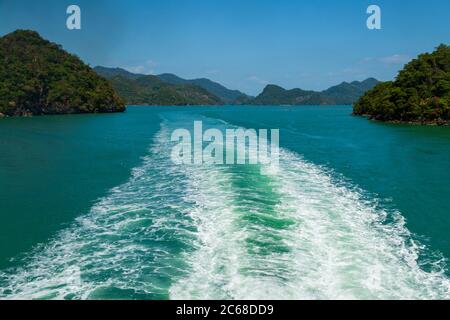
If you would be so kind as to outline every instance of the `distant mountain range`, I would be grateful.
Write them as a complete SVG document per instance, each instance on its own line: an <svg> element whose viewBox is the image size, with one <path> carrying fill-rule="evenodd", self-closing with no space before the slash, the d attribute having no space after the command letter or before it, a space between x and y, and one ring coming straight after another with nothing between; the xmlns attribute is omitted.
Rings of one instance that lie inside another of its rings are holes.
<svg viewBox="0 0 450 320"><path fill-rule="evenodd" d="M363 81L345 82L320 92L314 91L307 91L300 89L285 90L284 88L274 85L268 85L259 96L247 102L247 103L255 105L350 105L356 102L363 95L368 91L381 82L373 78L368 79Z"/></svg>
<svg viewBox="0 0 450 320"><path fill-rule="evenodd" d="M187 80L172 74L163 74L158 76L150 75L135 74L119 68L97 67L93 69L100 75L110 80L113 86L124 99L130 104L163 105L212 105L229 104L233 103L238 99L249 98L248 96L236 90L231 90L219 84L208 79L201 79Z"/></svg>
<svg viewBox="0 0 450 320"><path fill-rule="evenodd" d="M251 98L243 93L237 90L231 90L218 83L217 83L205 78L190 80L183 79L173 74L162 74L157 76L162 80L168 83L175 84L190 84L195 85L204 89L218 97L223 103L228 104L232 104L241 99L246 99Z"/></svg>
<svg viewBox="0 0 450 320"><path fill-rule="evenodd" d="M349 105L354 103L369 90L379 84L378 80L372 78L362 81L355 81L350 83L344 82L321 92L298 89L287 90L275 85L267 85L263 92L255 98L247 95L237 90L231 90L220 84L204 78L200 79L187 80L172 74L151 75L135 74L119 68L97 67L93 69L100 75L110 80L113 86L119 94L128 104L147 105L209 105L232 104L271 105Z"/></svg>

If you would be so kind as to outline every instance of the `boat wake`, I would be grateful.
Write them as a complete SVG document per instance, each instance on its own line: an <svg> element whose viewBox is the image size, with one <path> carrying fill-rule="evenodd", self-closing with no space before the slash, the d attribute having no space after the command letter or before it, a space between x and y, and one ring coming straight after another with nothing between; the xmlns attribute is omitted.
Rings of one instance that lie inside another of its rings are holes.
<svg viewBox="0 0 450 320"><path fill-rule="evenodd" d="M152 146L139 168L134 169L128 182L115 188L95 205L87 215L81 217L69 228L62 231L44 247L36 248L24 261L22 267L0 272L0 298L7 299L313 299L450 299L450 282L445 273L445 262L431 256L426 269L419 257L425 249L409 232L400 213L385 209L363 192L327 170L304 160L300 155L281 149L279 168L268 165L251 165L231 166L222 165L178 166L170 161L170 123L165 121Z"/></svg>

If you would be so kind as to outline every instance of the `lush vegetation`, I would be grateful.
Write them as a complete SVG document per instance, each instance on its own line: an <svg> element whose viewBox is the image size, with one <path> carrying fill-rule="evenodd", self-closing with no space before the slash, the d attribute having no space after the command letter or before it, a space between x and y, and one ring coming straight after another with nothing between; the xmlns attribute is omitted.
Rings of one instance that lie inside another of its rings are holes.
<svg viewBox="0 0 450 320"><path fill-rule="evenodd" d="M349 83L345 82L321 92L303 90L299 89L287 90L275 85L268 85L260 95L255 98L236 90L231 90L219 84L208 79L201 79L187 80L172 74L163 74L156 76L147 76L140 74L135 74L119 68L96 67L95 71L100 75L110 80L114 87L128 104L143 105L205 105L230 104L243 105L247 104L260 105L347 105L355 103L363 94L379 83L376 79L370 78L362 82L356 81Z"/></svg>
<svg viewBox="0 0 450 320"><path fill-rule="evenodd" d="M313 91L307 91L300 89L285 90L281 87L274 85L268 85L261 94L252 100L248 100L247 103L258 105L349 105L354 103L368 90L369 90L379 83L376 79L370 78L361 82L357 81L350 83L345 82L321 92Z"/></svg>
<svg viewBox="0 0 450 320"><path fill-rule="evenodd" d="M254 99L250 101L250 104L261 105L305 105L310 103L312 101L318 102L315 104L322 104L317 100L319 100L318 93L313 91L307 91L300 89L285 90L285 89L279 86L275 85L268 85L264 88L263 92Z"/></svg>
<svg viewBox="0 0 450 320"><path fill-rule="evenodd" d="M446 45L441 45L432 53L423 54L406 65L393 82L386 82L379 85L365 94L354 106L354 114L367 116L373 119L384 121L416 122L423 123L446 123L450 122L450 47Z"/></svg>
<svg viewBox="0 0 450 320"><path fill-rule="evenodd" d="M0 114L10 116L79 113L110 112L124 111L125 107L123 102L106 80L100 77L77 57L66 52L58 45L44 40L34 31L19 30L0 38Z"/></svg>
<svg viewBox="0 0 450 320"><path fill-rule="evenodd" d="M95 70L98 74L110 80L111 84L117 91L120 96L125 100L128 105L157 105L168 106L172 105L176 106L191 105L216 105L223 104L220 98L209 92L205 89L196 85L188 83L173 84L165 81L157 76L149 75L141 75L131 73L119 68L113 68L96 67Z"/></svg>
<svg viewBox="0 0 450 320"><path fill-rule="evenodd" d="M226 104L236 104L236 102L249 97L243 93L237 90L231 90L218 83L217 83L205 78L189 80L183 79L173 74L162 74L157 76L164 81L173 84L191 84L202 88L221 99L222 102Z"/></svg>
<svg viewBox="0 0 450 320"><path fill-rule="evenodd" d="M116 76L121 76L125 78L133 79L134 80L146 75L142 74L139 74L130 72L121 68L111 68L99 66L95 67L93 70L103 77L107 79L110 79Z"/></svg>

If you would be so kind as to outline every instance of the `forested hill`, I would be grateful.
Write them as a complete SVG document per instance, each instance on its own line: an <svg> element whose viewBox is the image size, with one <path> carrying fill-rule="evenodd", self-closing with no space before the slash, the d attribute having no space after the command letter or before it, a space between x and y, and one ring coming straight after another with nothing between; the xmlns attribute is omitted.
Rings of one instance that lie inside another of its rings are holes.
<svg viewBox="0 0 450 320"><path fill-rule="evenodd" d="M268 85L261 94L252 100L248 101L248 103L256 105L350 105L354 103L368 90L372 88L380 82L372 77L363 81L345 82L320 92L300 89L285 90L284 88L274 85Z"/></svg>
<svg viewBox="0 0 450 320"><path fill-rule="evenodd" d="M110 80L112 85L128 105L207 105L219 105L224 103L220 98L203 88L193 84L187 83L174 84L164 81L157 76L149 75L142 75L131 73L123 69L117 68L96 67L95 70L98 74Z"/></svg>
<svg viewBox="0 0 450 320"><path fill-rule="evenodd" d="M195 85L204 89L221 99L222 102L226 104L234 104L238 101L242 99L250 98L245 94L237 90L231 90L220 84L211 80L204 78L189 80L181 78L173 74L162 74L157 76L162 80L168 83L175 84L190 84Z"/></svg>
<svg viewBox="0 0 450 320"><path fill-rule="evenodd" d="M99 76L87 65L74 55L68 53L60 46L43 39L37 32L26 30L18 30L0 38L0 116L10 116L56 114L92 113L111 112L121 112L125 110L124 102L114 90L107 80Z"/></svg>
<svg viewBox="0 0 450 320"><path fill-rule="evenodd" d="M131 73L121 68L96 67L95 69L98 74L110 79L116 89L129 104L157 104L161 102L168 103L178 102L178 104L212 104L231 104L242 105L246 104L261 105L349 105L354 103L367 91L379 83L376 79L370 78L363 81L345 82L320 92L297 89L287 90L275 85L268 85L259 96L255 98L247 95L237 90L231 90L219 84L208 79L201 79L187 80L172 74L163 74L154 76ZM170 100L167 94L174 91L174 89L185 96L191 96L190 103L187 103L175 93ZM143 82L147 82L147 86L139 85ZM203 95L198 91L202 88Z"/></svg>
<svg viewBox="0 0 450 320"><path fill-rule="evenodd" d="M354 115L364 115L370 118L383 121L429 123L450 123L450 47L447 45L441 45L432 53L427 53L420 55L405 66L403 70L399 73L395 81L382 83L365 94L354 106Z"/></svg>

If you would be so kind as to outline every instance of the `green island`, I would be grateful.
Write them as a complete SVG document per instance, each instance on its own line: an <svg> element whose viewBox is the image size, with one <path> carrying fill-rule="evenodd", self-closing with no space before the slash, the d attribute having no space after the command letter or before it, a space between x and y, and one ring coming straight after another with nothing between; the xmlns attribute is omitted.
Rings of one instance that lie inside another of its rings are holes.
<svg viewBox="0 0 450 320"><path fill-rule="evenodd" d="M204 88L188 82L175 84L167 82L155 75L145 75L135 74L119 68L114 68L96 67L94 70L100 75L108 79L114 88L125 101L127 105L149 105L172 106L199 105L220 105L224 102L218 97Z"/></svg>
<svg viewBox="0 0 450 320"><path fill-rule="evenodd" d="M76 56L67 52L59 45L43 39L37 32L29 30L18 30L0 38L0 117L63 114L125 112L125 105L149 105L172 106L205 105L334 105L354 104L366 91L371 89L379 83L376 79L371 78L361 82L356 81L349 83L345 82L321 92L309 91L298 89L287 90L275 85L268 85L259 96L253 97L236 90L231 90L220 84L205 78L188 80L169 73L158 75L137 74L118 68L97 67L93 69Z"/></svg>
<svg viewBox="0 0 450 320"><path fill-rule="evenodd" d="M400 122L422 124L434 124L439 125L450 124L450 46L442 44L434 52L422 54L406 65L402 71L400 71L395 81L381 83L361 97L361 98L354 106L354 115L366 116L370 119L391 122Z"/></svg>
<svg viewBox="0 0 450 320"><path fill-rule="evenodd" d="M150 75L135 74L120 68L109 68L100 66L93 69L100 75L110 80L113 86L124 100L131 105L221 105L225 104L242 105L350 105L356 102L361 96L380 82L372 77L363 81L355 81L350 83L344 82L321 92L298 89L286 90L276 85L267 85L261 94L256 97L252 97L237 90L231 90L219 84L208 79L202 79L186 80L172 74Z"/></svg>
<svg viewBox="0 0 450 320"><path fill-rule="evenodd" d="M57 114L124 112L125 105L159 105L163 106L216 105L232 104L237 105L354 105L353 114L376 120L395 122L405 122L423 124L450 124L450 47L442 44L432 53L424 53L406 65L394 81L382 83L372 77L363 81L345 82L320 92L308 90L296 89L287 90L279 86L270 84L256 97L249 96L237 90L232 90L206 78L189 80L181 78L173 74L149 75L137 74L118 68L97 67L93 69L76 56L63 50L61 46L43 39L37 32L26 30L18 30L0 38L0 117Z"/></svg>
<svg viewBox="0 0 450 320"><path fill-rule="evenodd" d="M257 105L350 105L354 103L366 92L381 82L373 78L369 78L363 81L345 82L320 92L298 89L286 90L279 86L271 84L266 86L262 93L255 98L247 101L248 104Z"/></svg>
<svg viewBox="0 0 450 320"><path fill-rule="evenodd" d="M107 80L99 76L87 65L74 55L68 53L60 46L43 39L37 32L26 30L18 30L0 38L0 117L9 116L43 115L60 114L95 113L125 112L125 104Z"/></svg>

